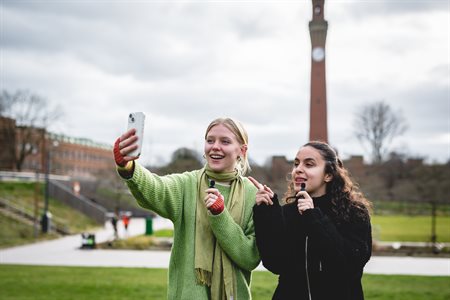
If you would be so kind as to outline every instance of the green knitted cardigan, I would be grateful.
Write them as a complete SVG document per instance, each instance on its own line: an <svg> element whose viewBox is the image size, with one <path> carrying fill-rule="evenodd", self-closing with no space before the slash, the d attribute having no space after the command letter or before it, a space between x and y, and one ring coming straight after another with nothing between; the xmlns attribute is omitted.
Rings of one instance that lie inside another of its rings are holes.
<svg viewBox="0 0 450 300"><path fill-rule="evenodd" d="M171 220L174 225L174 243L172 247L169 269L168 299L180 300L209 299L210 295L209 287L197 284L194 267L195 218L196 210L198 176L199 170L177 174L161 176L152 173L143 167L136 163L133 176L125 181L140 206L151 210L163 217ZM226 209L218 215L208 214L211 228L221 247L232 261L237 281L237 294L235 300L251 299L250 287L251 271L258 266L260 259L256 244L254 227L252 215L252 209L255 202L256 189L248 179L244 177L244 187L245 199L243 228L235 222Z"/></svg>

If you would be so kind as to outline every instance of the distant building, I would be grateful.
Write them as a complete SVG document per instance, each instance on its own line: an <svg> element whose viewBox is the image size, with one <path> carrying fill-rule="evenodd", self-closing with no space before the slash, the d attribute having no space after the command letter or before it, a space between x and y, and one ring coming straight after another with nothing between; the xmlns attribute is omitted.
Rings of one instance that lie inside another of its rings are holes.
<svg viewBox="0 0 450 300"><path fill-rule="evenodd" d="M94 178L105 172L114 172L115 165L112 154L112 147L109 145L101 144L85 138L76 138L49 133L46 137L47 146L50 150L51 146L50 165L50 172L56 174L67 175L78 178Z"/></svg>
<svg viewBox="0 0 450 300"><path fill-rule="evenodd" d="M348 159L343 161L344 166L350 173L354 178L360 178L366 175L366 174L369 170L368 166L364 164L363 156L361 155L353 155Z"/></svg>
<svg viewBox="0 0 450 300"><path fill-rule="evenodd" d="M92 179L105 172L114 172L114 163L112 155L112 146L95 142L91 140L83 138L77 138L51 133L41 128L33 128L21 126L16 126L15 120L8 118L0 117L0 143L3 145L9 145L13 144L15 148L9 147L4 147L0 153L0 170L18 171L18 169L15 163L20 152L20 147L24 147L31 153L26 156L21 167L21 171L36 172L45 172L48 166L50 174L65 175L79 178ZM28 143L23 143L24 139ZM15 149L10 151L7 149Z"/></svg>

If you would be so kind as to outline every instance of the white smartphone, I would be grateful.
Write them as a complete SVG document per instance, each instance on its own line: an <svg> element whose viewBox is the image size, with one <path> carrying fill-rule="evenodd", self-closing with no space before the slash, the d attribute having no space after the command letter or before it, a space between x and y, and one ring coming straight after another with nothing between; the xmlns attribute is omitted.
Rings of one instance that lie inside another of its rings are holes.
<svg viewBox="0 0 450 300"><path fill-rule="evenodd" d="M128 154L128 156L134 156L139 157L141 153L142 146L144 134L145 114L142 112L133 112L128 115L128 130L132 128L136 128L136 135L138 138L137 142L138 148Z"/></svg>

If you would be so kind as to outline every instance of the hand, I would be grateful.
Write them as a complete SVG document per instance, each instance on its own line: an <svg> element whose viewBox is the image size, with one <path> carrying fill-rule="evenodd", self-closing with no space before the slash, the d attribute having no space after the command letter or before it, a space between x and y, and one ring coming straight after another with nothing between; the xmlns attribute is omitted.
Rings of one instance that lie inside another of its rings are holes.
<svg viewBox="0 0 450 300"><path fill-rule="evenodd" d="M305 191L300 191L296 194L296 198L298 199L297 205L299 213L301 214L306 210L314 208L314 204L312 199L309 194Z"/></svg>
<svg viewBox="0 0 450 300"><path fill-rule="evenodd" d="M216 215L221 213L224 209L224 199L223 197L217 189L213 188L208 188L206 191L207 194L204 200L206 207L212 214Z"/></svg>
<svg viewBox="0 0 450 300"><path fill-rule="evenodd" d="M125 167L129 161L137 159L139 157L131 156L127 156L127 154L134 150L138 147L136 142L139 137L135 136L136 130L134 129L130 129L116 140L113 151L116 164L121 167Z"/></svg>
<svg viewBox="0 0 450 300"><path fill-rule="evenodd" d="M274 195L273 191L267 186L260 183L255 179L253 177L249 176L248 178L254 185L258 190L256 194L256 204L259 205L263 203L267 205L273 205L273 203L272 199Z"/></svg>

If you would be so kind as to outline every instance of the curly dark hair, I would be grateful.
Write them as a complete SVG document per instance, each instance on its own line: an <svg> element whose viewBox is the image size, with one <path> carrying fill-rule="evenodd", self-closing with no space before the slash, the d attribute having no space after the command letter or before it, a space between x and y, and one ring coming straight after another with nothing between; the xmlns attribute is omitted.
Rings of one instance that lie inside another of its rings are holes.
<svg viewBox="0 0 450 300"><path fill-rule="evenodd" d="M344 167L342 161L338 156L336 151L326 143L319 141L311 141L302 146L303 147L309 146L319 151L326 164L325 165L325 173L332 175L332 180L326 184L326 193L331 195L332 209L334 214L333 218L337 223L346 222L352 222L351 217L355 215L364 218L368 217L372 207L370 202L361 192L357 184L352 181L348 172ZM287 200L295 197L294 183L288 179L289 181L288 188L285 197L286 202L290 202Z"/></svg>

